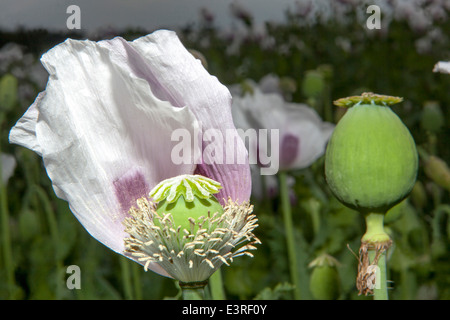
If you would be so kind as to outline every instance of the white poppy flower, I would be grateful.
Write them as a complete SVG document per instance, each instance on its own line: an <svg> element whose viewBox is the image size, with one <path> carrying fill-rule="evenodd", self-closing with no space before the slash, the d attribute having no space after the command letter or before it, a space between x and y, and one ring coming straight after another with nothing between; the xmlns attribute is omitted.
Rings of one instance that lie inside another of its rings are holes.
<svg viewBox="0 0 450 320"><path fill-rule="evenodd" d="M224 205L228 198L245 202L249 199L251 187L249 164L220 164L210 160L210 154L191 155L191 162L176 164L172 161L172 151L177 142L171 140L174 130L182 128L195 138L206 130L212 128L222 132L235 129L230 111L231 96L227 88L203 68L200 61L194 58L184 47L174 32L161 30L131 42L126 41L119 37L101 42L68 40L45 53L40 60L50 75L47 86L10 132L10 142L24 146L41 155L57 196L67 201L73 213L92 236L116 252L124 255L124 239L128 236L124 229L123 221L128 215L129 208L136 204L136 200L147 195L156 184L165 179L184 174L200 174L219 182L223 187L217 196ZM245 147L241 140L231 146L225 144L223 152L246 153ZM169 275L156 263L151 263L148 268L162 275ZM205 143L200 143L201 149L205 149Z"/></svg>

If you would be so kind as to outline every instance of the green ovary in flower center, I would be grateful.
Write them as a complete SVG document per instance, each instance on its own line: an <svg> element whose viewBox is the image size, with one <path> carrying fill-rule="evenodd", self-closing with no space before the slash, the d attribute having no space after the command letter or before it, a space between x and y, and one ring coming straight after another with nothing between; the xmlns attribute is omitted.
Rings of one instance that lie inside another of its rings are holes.
<svg viewBox="0 0 450 320"><path fill-rule="evenodd" d="M165 270L168 275L184 283L193 283L205 281L223 264L229 265L236 257L244 255L253 256L249 251L257 249L253 245L261 242L251 233L257 226L256 216L252 214L253 207L247 202L239 204L229 199L223 208L213 194L218 192L221 187L220 183L199 175L183 175L162 181L150 192L150 196L157 204L144 198L137 199L137 207L132 207L129 211L129 216L124 220L125 230L130 236L124 239L125 251L143 264L146 270L152 263L156 263Z"/></svg>
<svg viewBox="0 0 450 320"><path fill-rule="evenodd" d="M201 216L207 217L211 216L215 213L223 214L224 211L221 205L214 196L211 195L210 198L206 199L195 197L193 201L186 201L184 196L180 195L176 201L172 202L168 202L166 199L158 203L156 211L158 214L162 216L168 213L171 213L175 226L181 226L182 229L185 229L195 234L195 221Z"/></svg>

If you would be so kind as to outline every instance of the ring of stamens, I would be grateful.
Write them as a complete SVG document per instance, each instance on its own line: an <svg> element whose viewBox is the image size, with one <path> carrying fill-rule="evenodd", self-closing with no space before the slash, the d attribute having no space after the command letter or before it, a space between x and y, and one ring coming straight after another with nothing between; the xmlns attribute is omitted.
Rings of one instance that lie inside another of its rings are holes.
<svg viewBox="0 0 450 320"><path fill-rule="evenodd" d="M223 214L215 213L202 216L195 220L190 218L190 230L183 229L179 226L175 226L171 213L160 215L156 212L156 205L145 198L139 198L137 202L137 207L132 207L129 211L130 217L124 219L125 231L131 236L125 239L125 251L144 265L146 271L151 263L157 263L172 277L183 282L195 282L207 280L222 264L229 265L236 257L244 255L254 257L249 251L257 249L254 245L261 243L252 232L258 225L256 216L252 214L253 206L248 203L238 204L229 199Z"/></svg>

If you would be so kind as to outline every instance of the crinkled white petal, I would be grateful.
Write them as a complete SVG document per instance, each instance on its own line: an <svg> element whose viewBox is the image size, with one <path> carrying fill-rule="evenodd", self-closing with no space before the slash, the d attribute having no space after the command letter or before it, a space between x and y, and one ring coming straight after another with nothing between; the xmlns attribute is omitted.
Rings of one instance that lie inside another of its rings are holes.
<svg viewBox="0 0 450 320"><path fill-rule="evenodd" d="M118 253L123 253L125 233L122 222L127 213L127 206L138 198L145 196L156 183L164 179L181 174L192 174L195 168L194 163L175 165L171 160L171 152L175 142L170 140L174 129L186 128L192 135L199 125L195 116L187 107L175 106L158 98L155 93L159 89L146 80L143 73L148 72L148 67L142 56L121 38L111 40L99 42L68 40L44 54L41 61L50 75L45 94L40 95L10 133L10 141L27 147L42 155L47 172L59 197L68 201L72 211L91 235ZM157 264L149 266L153 271L167 275ZM184 70L177 70L180 75Z"/></svg>
<svg viewBox="0 0 450 320"><path fill-rule="evenodd" d="M38 119L39 112L37 107L45 95L45 92L41 92L37 97L35 101L28 109L24 115L20 118L16 124L11 130L9 135L9 139L10 143L19 144L35 152L41 156L42 154L41 146L39 144L37 140L36 133L36 126Z"/></svg>
<svg viewBox="0 0 450 320"><path fill-rule="evenodd" d="M223 163L218 163L220 159L213 158L209 152L203 152L203 161L198 166L196 172L222 183L223 188L217 195L224 205L229 196L234 200L245 201L249 199L251 191L251 178L246 149L242 140L238 137L231 113L231 95L228 89L206 71L199 60L192 55L184 48L174 32L164 30L160 30L148 36L133 41L131 45L145 58L151 72L146 73L146 80L153 85L155 95L161 99L166 100L179 107L186 106L190 109L201 124L203 134L209 130L214 129L216 133L220 134L224 139L215 141L203 141L203 151L208 146L209 150L216 149L223 155ZM235 134L235 141L225 140L227 134ZM233 161L226 161L228 155L239 158ZM236 163L242 159L241 164Z"/></svg>

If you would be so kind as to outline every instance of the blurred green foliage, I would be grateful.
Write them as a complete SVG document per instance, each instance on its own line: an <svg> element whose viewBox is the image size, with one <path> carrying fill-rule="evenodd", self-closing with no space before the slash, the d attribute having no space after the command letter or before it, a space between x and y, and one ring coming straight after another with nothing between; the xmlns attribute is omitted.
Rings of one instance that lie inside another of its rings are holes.
<svg viewBox="0 0 450 320"><path fill-rule="evenodd" d="M287 22L282 24L267 24L263 36L254 32L251 20L236 21L237 28L226 35L216 28L213 21L203 21L199 27L186 27L178 33L185 45L203 54L207 62L209 72L228 86L249 79L258 80L270 73L289 80L287 100L310 103L327 121L337 122L342 111L332 105L332 100L366 91L404 97L405 102L392 108L402 119L410 130L421 152L418 182L410 197L389 212L386 218L386 225L395 244L389 252L388 269L391 299L450 299L450 218L449 191L435 178L448 174L446 165L439 167L440 173L429 175L430 156L437 157L444 163L450 163L450 75L432 73L433 65L440 60L450 60L450 44L448 38L430 42L429 48L418 48L417 44L427 36L426 31L414 30L404 21L392 21L387 30L368 30L355 19L346 25L335 21L309 26L301 25L297 16L287 13ZM24 83L30 84L29 77L14 76L14 70L21 65L19 61L3 68L0 77L0 150L16 157L17 167L13 176L1 189L2 231L0 251L0 299L176 299L180 297L178 288L174 281L146 271L142 267L111 251L92 238L70 212L67 203L56 198L40 158L30 151L7 143L9 130L20 117L44 85L35 83L31 85L32 93L24 96ZM289 172L295 178L293 207L299 274L302 279L309 279L312 271L308 264L323 253L332 256L340 263L336 268L339 277L339 292L333 291L333 296L342 299L371 299L357 295L355 284L359 243L364 230L364 220L358 213L342 206L331 194L323 178L323 157L307 169ZM252 259L246 257L238 259L231 266L222 268L226 296L230 299L292 299L283 223L278 196L253 199L260 226L255 232L262 242ZM0 32L0 45L12 42L22 45L24 51L31 54L36 63L39 56L66 37L83 38L83 34L55 34L42 30L27 31L22 29L15 32ZM81 270L81 290L66 288L68 265L78 265ZM131 40L150 32L146 30L127 30L116 34ZM434 25L450 36L450 21L444 20ZM304 298L313 299L306 280L301 290ZM11 251L4 250L9 241Z"/></svg>

